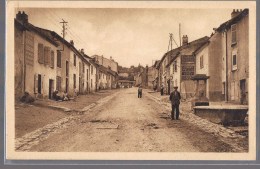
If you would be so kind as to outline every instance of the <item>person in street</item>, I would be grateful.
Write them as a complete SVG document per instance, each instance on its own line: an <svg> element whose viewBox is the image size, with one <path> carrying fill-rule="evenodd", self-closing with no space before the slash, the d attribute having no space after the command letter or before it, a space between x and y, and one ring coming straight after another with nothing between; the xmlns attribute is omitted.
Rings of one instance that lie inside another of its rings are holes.
<svg viewBox="0 0 260 169"><path fill-rule="evenodd" d="M162 83L161 87L160 92L161 90L161 95L163 95L164 91L164 85Z"/></svg>
<svg viewBox="0 0 260 169"><path fill-rule="evenodd" d="M176 86L174 86L174 90L175 91L171 92L170 96L169 100L170 99L172 107L171 115L171 119L173 120L175 119L174 117L175 112L176 114L176 120L180 119L179 118L179 107L181 98L180 94L181 93L177 91L178 87Z"/></svg>
<svg viewBox="0 0 260 169"><path fill-rule="evenodd" d="M142 86L140 85L138 89L138 98L142 98Z"/></svg>

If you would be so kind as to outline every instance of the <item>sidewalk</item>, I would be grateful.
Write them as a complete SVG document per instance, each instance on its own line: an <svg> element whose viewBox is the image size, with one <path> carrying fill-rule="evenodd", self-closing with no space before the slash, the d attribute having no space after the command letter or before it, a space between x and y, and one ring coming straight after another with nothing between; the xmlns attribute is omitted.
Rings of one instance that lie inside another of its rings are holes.
<svg viewBox="0 0 260 169"><path fill-rule="evenodd" d="M101 99L112 94L118 90L103 90L92 94L84 95L79 95L75 100L65 101L61 102L47 99L42 100L38 99L32 104L26 104L19 102L15 103L15 137L18 138L28 133L33 131L46 125L57 121L61 119L75 114L75 112L80 111L84 108L93 105Z"/></svg>

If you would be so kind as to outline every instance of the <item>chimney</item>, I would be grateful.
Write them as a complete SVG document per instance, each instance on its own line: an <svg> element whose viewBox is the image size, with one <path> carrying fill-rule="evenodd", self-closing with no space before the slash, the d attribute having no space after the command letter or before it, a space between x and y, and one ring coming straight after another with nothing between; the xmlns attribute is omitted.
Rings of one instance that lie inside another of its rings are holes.
<svg viewBox="0 0 260 169"><path fill-rule="evenodd" d="M23 24L26 23L28 23L28 16L23 10L22 14L20 10L17 15L16 13L16 19Z"/></svg>
<svg viewBox="0 0 260 169"><path fill-rule="evenodd" d="M112 60L112 56L110 56L110 60Z"/></svg>
<svg viewBox="0 0 260 169"><path fill-rule="evenodd" d="M242 9L233 9L233 12L231 14L231 18L233 18L240 14L242 11Z"/></svg>
<svg viewBox="0 0 260 169"><path fill-rule="evenodd" d="M83 55L84 53L84 49L82 47L81 52Z"/></svg>
<svg viewBox="0 0 260 169"><path fill-rule="evenodd" d="M73 47L74 45L74 41L72 40L70 40L70 43Z"/></svg>
<svg viewBox="0 0 260 169"><path fill-rule="evenodd" d="M188 43L188 36L187 35L183 35L182 40L182 45L187 45Z"/></svg>

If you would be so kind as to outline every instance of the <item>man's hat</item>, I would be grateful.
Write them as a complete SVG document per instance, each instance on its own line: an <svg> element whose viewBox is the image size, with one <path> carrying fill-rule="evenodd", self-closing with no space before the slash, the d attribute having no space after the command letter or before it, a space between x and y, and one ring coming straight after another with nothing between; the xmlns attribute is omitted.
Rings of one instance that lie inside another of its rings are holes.
<svg viewBox="0 0 260 169"><path fill-rule="evenodd" d="M177 89L179 87L177 86L172 87Z"/></svg>

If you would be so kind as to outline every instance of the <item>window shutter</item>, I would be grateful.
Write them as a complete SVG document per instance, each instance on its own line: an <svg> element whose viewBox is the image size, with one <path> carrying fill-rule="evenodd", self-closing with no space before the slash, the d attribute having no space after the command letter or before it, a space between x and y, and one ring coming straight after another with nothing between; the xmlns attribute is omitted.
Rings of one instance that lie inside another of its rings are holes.
<svg viewBox="0 0 260 169"><path fill-rule="evenodd" d="M236 25L232 25L231 27L232 37L232 43L236 43L237 39L236 36L236 32L237 28L236 30Z"/></svg>
<svg viewBox="0 0 260 169"><path fill-rule="evenodd" d="M44 47L44 63L45 65L49 65L50 63L49 64L50 58L49 60L50 56L50 48L48 47Z"/></svg>
<svg viewBox="0 0 260 169"><path fill-rule="evenodd" d="M40 44L39 42L38 47L38 62L42 64L44 63L44 53L43 44Z"/></svg>
<svg viewBox="0 0 260 169"><path fill-rule="evenodd" d="M61 68L61 53L58 49L57 52L57 67Z"/></svg>
<svg viewBox="0 0 260 169"><path fill-rule="evenodd" d="M34 77L34 93L38 93L38 74L35 74Z"/></svg>
<svg viewBox="0 0 260 169"><path fill-rule="evenodd" d="M50 63L50 67L53 68L54 68L54 51L51 51Z"/></svg>
<svg viewBox="0 0 260 169"><path fill-rule="evenodd" d="M79 75L80 77L82 73L81 62L79 62Z"/></svg>

